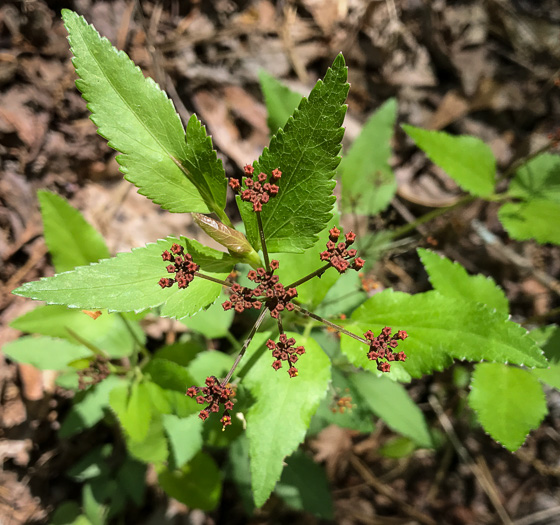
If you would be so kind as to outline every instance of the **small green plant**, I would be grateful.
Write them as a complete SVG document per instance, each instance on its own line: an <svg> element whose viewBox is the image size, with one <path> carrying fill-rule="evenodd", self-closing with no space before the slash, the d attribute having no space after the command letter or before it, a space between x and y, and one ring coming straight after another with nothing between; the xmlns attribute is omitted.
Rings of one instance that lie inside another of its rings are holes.
<svg viewBox="0 0 560 525"><path fill-rule="evenodd" d="M397 188L388 160L396 113L396 101L390 100L373 115L341 163L339 157L348 89L346 65L341 54L306 99L294 94L264 73L261 78L273 138L258 160L244 167L244 178L228 180L244 224L236 229L226 213L228 179L202 123L193 114L185 130L168 97L128 59L75 13L65 10L63 15L79 79L76 84L86 101L99 132L115 150L123 173L139 192L172 213L192 213L196 222L228 251L219 251L182 236L163 239L111 258L101 236L62 197L39 191L46 240L57 275L21 285L14 293L48 303L15 320L11 326L37 336L25 336L2 349L9 358L45 369L61 370L58 384L77 391L73 406L59 429L64 439L100 423L120 425L127 451L113 488L149 463L154 465L162 489L190 507L212 510L220 500L222 477L208 449L229 446L230 470L248 508L262 506L273 492L298 509L305 498L291 498L292 492L320 494L323 505L304 508L326 518L333 514L323 472L297 449L307 435L333 423L363 432L372 431L372 413L406 438L385 451L388 456L436 446L427 421L401 384L451 365L454 360L478 362L472 375L469 400L486 432L510 450L516 450L548 411L540 381L559 387L555 326L531 334L509 318L508 299L491 278L468 275L463 267L425 249L417 250L435 290L415 295L387 290L367 298L356 271L375 261L405 229L357 238L353 232L342 233L333 192L337 170L342 184L341 211L373 215L387 207ZM560 243L557 230L544 219L560 210L560 163L557 156L542 154L519 168L505 193L496 194L496 164L488 147L473 137L458 137L404 126L416 143L472 196L503 202L499 217L513 238ZM90 522L102 522L119 512L127 499L102 488L110 476L104 462L109 452L100 448L69 474L84 484L83 509ZM150 352L139 322L148 312L182 321L196 334ZM231 332L234 313L250 317L253 322L240 343ZM230 353L207 350L206 339L221 338ZM136 483L124 494L139 505L143 488ZM59 509L60 517L81 512L70 501ZM324 324L341 337L323 331Z"/></svg>

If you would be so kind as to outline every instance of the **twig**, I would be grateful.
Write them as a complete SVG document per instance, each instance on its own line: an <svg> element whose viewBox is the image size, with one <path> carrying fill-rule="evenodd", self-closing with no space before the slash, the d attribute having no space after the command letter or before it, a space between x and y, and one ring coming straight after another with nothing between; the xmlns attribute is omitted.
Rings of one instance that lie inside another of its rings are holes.
<svg viewBox="0 0 560 525"><path fill-rule="evenodd" d="M502 522L507 525L513 525L513 524L501 502L494 482L489 472L479 465L474 462L467 451L458 438L451 422L447 416L438 400L434 395L430 395L428 399L431 406L438 418L441 425L460 458L467 466L478 481L481 487L487 495L498 514Z"/></svg>
<svg viewBox="0 0 560 525"><path fill-rule="evenodd" d="M350 462L366 483L372 487L381 494L397 504L398 508L411 517L426 525L437 525L436 521L429 516L416 509L405 502L402 498L398 497L396 492L378 479L374 475L368 467L356 456L353 453L350 457Z"/></svg>
<svg viewBox="0 0 560 525"><path fill-rule="evenodd" d="M267 272L270 272L270 265L268 253L266 243L264 231L260 212L257 210L256 214L259 232L263 254L264 259Z"/></svg>

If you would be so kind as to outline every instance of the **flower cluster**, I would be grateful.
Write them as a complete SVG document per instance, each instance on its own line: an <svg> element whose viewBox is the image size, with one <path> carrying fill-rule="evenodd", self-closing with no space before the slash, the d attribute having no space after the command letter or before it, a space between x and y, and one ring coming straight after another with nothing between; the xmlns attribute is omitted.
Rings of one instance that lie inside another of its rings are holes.
<svg viewBox="0 0 560 525"><path fill-rule="evenodd" d="M279 262L273 259L270 263L271 271L266 271L263 267L256 270L251 270L248 274L248 278L259 285L253 291L255 296L262 296L265 301L265 305L269 310L272 317L277 319L281 311L285 310L292 311L295 307L291 300L297 296L297 292L296 288L292 288L286 289L279 281L279 277L274 275L274 271L279 268Z"/></svg>
<svg viewBox="0 0 560 525"><path fill-rule="evenodd" d="M231 417L228 412L233 409L234 404L231 398L234 394L233 389L228 386L222 386L216 377L210 376L205 379L206 386L202 388L194 386L189 387L186 392L186 395L192 398L196 398L197 404L207 404L206 408L199 413L199 418L204 421L209 417L210 412L215 413L220 411L220 405L223 405L224 411L220 421L224 428L231 424Z"/></svg>
<svg viewBox="0 0 560 525"><path fill-rule="evenodd" d="M243 170L247 176L244 180L245 190L242 190L238 179L230 179L229 184L233 190L240 192L242 200L253 204L253 209L256 213L262 211L262 204L266 204L270 198L278 195L279 187L275 184L281 178L282 172L278 169L273 169L270 178L270 182L266 182L268 177L264 172L260 172L257 177L257 181L253 180L254 167L250 165L246 165Z"/></svg>
<svg viewBox="0 0 560 525"><path fill-rule="evenodd" d="M224 310L229 310L233 308L237 313L242 313L244 310L253 308L259 310L262 306L262 302L256 299L257 293L252 289L245 287L243 287L237 283L231 285L231 292L230 299L221 304Z"/></svg>
<svg viewBox="0 0 560 525"><path fill-rule="evenodd" d="M365 339L369 342L369 346L368 359L376 361L378 370L382 372L390 372L390 362L395 361L405 361L407 356L403 351L395 353L394 350L398 345L398 341L406 339L408 335L406 331L400 330L391 337L392 328L386 326L376 338L372 331L368 330L364 335Z"/></svg>
<svg viewBox="0 0 560 525"><path fill-rule="evenodd" d="M166 250L162 253L162 258L164 261L173 262L166 267L168 273L174 273L176 278L161 278L158 284L163 288L171 287L176 281L179 288L186 288L194 278L195 274L200 268L198 264L194 263L190 254L185 254L183 246L176 243L174 243L171 248L171 253Z"/></svg>
<svg viewBox="0 0 560 525"><path fill-rule="evenodd" d="M294 347L296 342L294 338L288 338L283 332L279 337L279 342L276 343L270 339L267 341L266 346L270 349L275 360L272 364L273 370L279 370L282 366L282 361L287 361L290 366L287 373L292 377L296 377L298 374L298 370L293 365L298 361L298 357L304 354L305 350L303 346Z"/></svg>
<svg viewBox="0 0 560 525"><path fill-rule="evenodd" d="M329 240L326 245L327 250L323 251L320 255L321 260L328 261L338 272L342 274L350 267L356 270L363 268L364 260L356 256L357 252L355 249L347 249L354 242L357 236L352 232L345 234L345 242L337 242L341 233L338 228L334 227L329 232ZM348 260L355 258L351 265Z"/></svg>

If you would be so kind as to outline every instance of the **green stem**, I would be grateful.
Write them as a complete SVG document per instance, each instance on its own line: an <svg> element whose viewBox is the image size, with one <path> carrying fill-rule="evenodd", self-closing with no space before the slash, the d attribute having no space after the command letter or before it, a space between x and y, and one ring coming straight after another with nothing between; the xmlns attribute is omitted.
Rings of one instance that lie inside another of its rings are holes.
<svg viewBox="0 0 560 525"><path fill-rule="evenodd" d="M197 271L198 272L194 272L194 276L202 278L208 280L221 285L228 288L231 288L232 284L226 281L212 277L208 275L203 274Z"/></svg>
<svg viewBox="0 0 560 525"><path fill-rule="evenodd" d="M304 309L297 305L293 305L295 306L295 310L307 317L307 316L312 318L336 330L336 331L344 334L367 345L369 345L368 341L347 330L342 327L331 322L315 314Z"/></svg>
<svg viewBox="0 0 560 525"><path fill-rule="evenodd" d="M134 341L143 355L145 357L149 358L151 357L150 353L143 343L140 340L137 335L134 331L129 321L123 314L119 312L118 314L121 319L124 323L126 328L132 337Z"/></svg>
<svg viewBox="0 0 560 525"><path fill-rule="evenodd" d="M291 288L296 287L306 282L316 276L321 276L328 268L332 266L330 262L327 263L327 264L306 276L292 283L285 288Z"/></svg>
<svg viewBox="0 0 560 525"><path fill-rule="evenodd" d="M226 377L221 383L221 387L227 385L232 375L245 353L256 332L262 323L264 319L265 315L268 310L265 306L261 311L258 317L250 331L248 336L245 341L236 359Z"/></svg>
<svg viewBox="0 0 560 525"><path fill-rule="evenodd" d="M266 271L270 273L270 265L268 253L266 245L265 236L261 217L260 212L256 212L258 226L263 254L265 262Z"/></svg>

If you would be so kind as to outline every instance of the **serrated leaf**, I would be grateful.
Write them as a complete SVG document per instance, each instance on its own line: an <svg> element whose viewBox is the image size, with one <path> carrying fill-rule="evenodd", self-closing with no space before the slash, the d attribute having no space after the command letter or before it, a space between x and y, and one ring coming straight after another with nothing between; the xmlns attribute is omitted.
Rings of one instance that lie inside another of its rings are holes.
<svg viewBox="0 0 560 525"><path fill-rule="evenodd" d="M520 198L525 200L538 199L544 199L560 203L560 156L547 153L542 153L529 161L517 170L512 180L507 193L513 197Z"/></svg>
<svg viewBox="0 0 560 525"><path fill-rule="evenodd" d="M98 384L94 385L86 390L82 395L78 394L75 398L72 406L66 415L59 430L59 436L62 438L67 438L95 425L104 417L105 410L109 405L109 397L110 393L114 388L123 384L123 380L114 375L110 375Z"/></svg>
<svg viewBox="0 0 560 525"><path fill-rule="evenodd" d="M130 332L124 321L119 315L105 313L94 319L80 310L72 309L58 305L42 305L16 319L9 325L24 332L33 333L66 339L72 342L77 342L72 333L79 334L80 338L106 352L109 357L114 358L125 357L132 353L135 343L135 339ZM139 341L145 340L145 335L137 323L129 322L130 327L134 332Z"/></svg>
<svg viewBox="0 0 560 525"><path fill-rule="evenodd" d="M149 391L143 383L133 383L131 387L127 385L113 388L109 395L109 401L111 409L115 412L123 429L125 430L128 437L135 442L140 442L144 441L147 435L152 415L150 396Z"/></svg>
<svg viewBox="0 0 560 525"><path fill-rule="evenodd" d="M468 399L470 406L476 411L477 416L485 431L511 451L517 450L523 443L531 430L538 427L547 413L546 399L539 381L528 371L496 363L484 363L476 365L472 378L471 389Z"/></svg>
<svg viewBox="0 0 560 525"><path fill-rule="evenodd" d="M193 414L185 418L180 418L172 414L165 414L162 419L165 431L170 443L171 449L173 453L174 465L176 468L180 468L194 457L202 449L202 436L203 422L198 416L198 414Z"/></svg>
<svg viewBox="0 0 560 525"><path fill-rule="evenodd" d="M444 132L427 130L408 125L402 125L404 130L427 155L432 161L440 167L462 188L472 194L481 197L488 197L493 193L495 184L495 158L490 148L478 138L470 136L453 136Z"/></svg>
<svg viewBox="0 0 560 525"><path fill-rule="evenodd" d="M397 104L395 99L389 99L370 117L353 143L348 153L344 155L338 170L341 175L342 189L342 195L341 208L347 213L355 213L367 215L375 215L386 208L395 194L397 187L396 179L389 163L392 152L391 145L397 113Z"/></svg>
<svg viewBox="0 0 560 525"><path fill-rule="evenodd" d="M164 467L159 469L158 480L160 485L166 493L189 507L208 511L214 509L220 500L221 492L221 478L219 469L211 457L200 452L186 465L177 470L169 470Z"/></svg>
<svg viewBox="0 0 560 525"><path fill-rule="evenodd" d="M6 344L2 348L3 354L14 361L32 365L41 370L62 370L66 369L69 363L79 359L92 356L92 351L84 346L75 344L65 340L42 336L37 337L31 336L24 336L17 340Z"/></svg>
<svg viewBox="0 0 560 525"><path fill-rule="evenodd" d="M491 277L486 277L481 274L470 276L461 265L426 249L418 248L417 250L431 283L435 290L445 296L481 303L504 314L509 314L509 303L502 289L498 287Z"/></svg>
<svg viewBox="0 0 560 525"><path fill-rule="evenodd" d="M195 385L202 385L208 376L213 375L219 378L224 377L231 367L234 361L233 357L222 352L209 350L207 351L200 352L192 362L188 365L188 372L193 378Z"/></svg>
<svg viewBox="0 0 560 525"><path fill-rule="evenodd" d="M221 304L229 299L223 292L215 303L210 306L205 310L201 311L195 316L182 320L182 323L191 330L202 334L209 339L225 337L228 334L235 312L232 308L225 312Z"/></svg>
<svg viewBox="0 0 560 525"><path fill-rule="evenodd" d="M318 308L314 309L314 313L326 318L349 313L366 300L368 296L363 289L361 280L357 272L347 272L339 277L336 282L328 291Z"/></svg>
<svg viewBox="0 0 560 525"><path fill-rule="evenodd" d="M303 440L311 419L326 391L330 378L330 360L315 341L295 333L286 333L287 337L294 337L298 346L303 345L307 352L297 361L299 376L290 379L285 366L276 372L271 366L273 359L268 348L262 349L254 340L243 360L254 363L243 379L243 385L250 390L256 401L247 414L247 436L250 442L251 474L255 506L260 507L265 503L281 475L284 458L292 453Z"/></svg>
<svg viewBox="0 0 560 525"><path fill-rule="evenodd" d="M38 196L43 221L45 242L51 255L54 266L57 272L62 272L109 257L109 251L101 235L87 222L79 211L73 207L63 198L53 193L46 191L38 191Z"/></svg>
<svg viewBox="0 0 560 525"><path fill-rule="evenodd" d="M453 359L476 361L482 360L516 364L531 367L544 367L549 366L541 351L523 328L500 313L491 311L485 306L444 296L435 291L414 295L388 290L375 295L355 310L352 316L353 325L345 325L349 330L361 336L369 329L377 333L385 326L407 331L409 337L397 347L408 355L405 363L391 363L391 375L394 368L403 370L414 377L441 370L450 365ZM349 337L341 336L341 349L354 365L374 371L376 363L367 359L367 346Z"/></svg>
<svg viewBox="0 0 560 525"><path fill-rule="evenodd" d="M262 69L258 75L264 97L268 115L267 122L271 135L275 134L279 128L283 128L289 118L300 103L302 98L300 94L293 91L274 77Z"/></svg>
<svg viewBox="0 0 560 525"><path fill-rule="evenodd" d="M411 439L421 447L432 448L433 444L429 430L422 412L409 396L404 387L400 384L385 377L377 377L372 374L359 372L350 377L351 382L365 401L372 412L382 419L391 429Z"/></svg>
<svg viewBox="0 0 560 525"><path fill-rule="evenodd" d="M326 476L324 469L301 451L298 451L288 458L280 480L275 489L275 494L285 501L288 506L297 510L302 510L318 517L328 520L333 520L333 506Z"/></svg>
<svg viewBox="0 0 560 525"><path fill-rule="evenodd" d="M282 130L272 137L270 145L253 165L257 173L262 171L268 174L278 167L283 173L278 183L280 193L264 206L261 213L268 252L299 252L312 246L317 240L317 234L322 231L332 217L334 178L336 168L340 161L339 152L344 131L342 125L346 109L345 102L348 91L347 70L343 57L339 54L326 74L323 81L319 80L307 99L303 98L298 108ZM237 203L247 230L247 237L256 250L261 246L255 214L250 203L242 202L238 196Z"/></svg>
<svg viewBox="0 0 560 525"><path fill-rule="evenodd" d="M161 289L158 283L159 279L168 275L161 254L175 242L191 245L196 245L193 241L182 238L180 241L173 237L164 239L102 261L67 272L25 284L13 291L14 294L45 301L50 304L65 304L72 308L91 309L107 309L111 311L139 311L161 305L160 315L179 319L194 314L214 301L221 292L221 285L201 278L195 278L186 289L179 290L176 285L172 288ZM214 259L210 258L210 247L200 251L210 260L209 262L193 255L194 260L200 264L203 270L221 259L222 253L215 251ZM205 272L219 279L224 279L228 274Z"/></svg>
<svg viewBox="0 0 560 525"><path fill-rule="evenodd" d="M178 364L166 359L159 358L155 358L148 363L144 369L144 373L149 375L152 381L164 389L177 391L184 394L187 388L193 385L195 380L187 369Z"/></svg>
<svg viewBox="0 0 560 525"><path fill-rule="evenodd" d="M75 57L73 62L80 79L75 82L92 113L91 118L98 128L98 133L108 140L108 145L123 154L116 157L125 178L139 188L139 192L171 212L223 212L219 203L224 202L226 189L221 162L217 160L205 131L195 117L189 123L187 141L183 127L171 101L152 79L145 77L124 52L116 50L106 38L101 38L95 29L74 12L64 9L62 15L67 30L72 51Z"/></svg>
<svg viewBox="0 0 560 525"><path fill-rule="evenodd" d="M560 328L556 325L550 325L530 331L530 335L543 350L549 362L549 368L545 369L534 369L530 371L541 381L560 391Z"/></svg>
<svg viewBox="0 0 560 525"><path fill-rule="evenodd" d="M529 201L517 203L506 203L498 210L498 216L504 227L512 238L519 240L535 239L538 243L549 243L560 244L560 231L556 223L551 218L560 216L560 203L544 199L535 198Z"/></svg>

